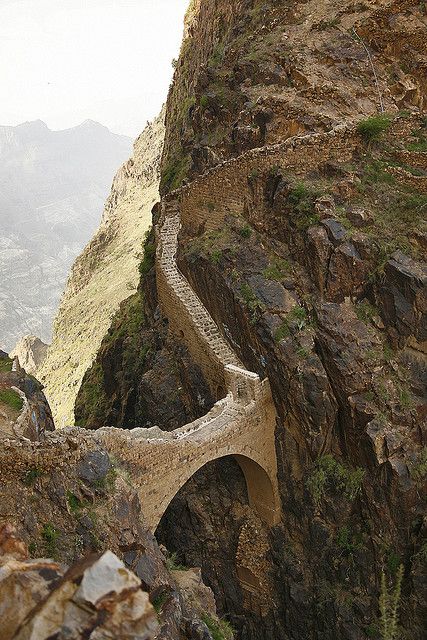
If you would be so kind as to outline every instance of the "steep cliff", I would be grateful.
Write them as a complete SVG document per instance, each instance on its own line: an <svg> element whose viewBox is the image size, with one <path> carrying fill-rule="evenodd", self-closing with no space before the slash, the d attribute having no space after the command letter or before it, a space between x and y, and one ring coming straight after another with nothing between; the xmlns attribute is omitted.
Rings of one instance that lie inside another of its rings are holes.
<svg viewBox="0 0 427 640"><path fill-rule="evenodd" d="M55 320L53 340L46 359L37 374L45 385L57 428L74 422L73 410L75 398L85 372L90 365L111 322L112 317L122 301L135 291L139 277L138 268L141 258L143 239L151 223L151 209L158 197L159 165L164 133L164 113L148 126L135 143L133 157L120 169L115 178L98 231L74 264Z"/></svg>
<svg viewBox="0 0 427 640"><path fill-rule="evenodd" d="M174 497L157 530L157 538L187 562L197 564L215 593L220 612L228 615L243 640L352 640L384 636L386 594L397 593L401 637L422 640L425 611L426 514L424 501L426 477L426 215L427 203L425 43L427 22L424 6L410 2L276 2L245 0L202 2L194 1L188 13L186 35L166 110L166 139L162 165L163 214L180 212L178 265L245 366L270 382L277 417L276 444L282 523L266 532L251 511L244 477L234 457L220 458L200 469ZM116 426L153 426L169 429L173 418L188 422L195 418L197 403L209 406L220 391L197 359L186 352L185 326L178 332L159 309L154 267L145 263L138 293L142 312L129 331L119 314L82 386L77 402L80 423L97 427L110 420ZM268 597L249 571L242 580L242 558L237 554L242 538L257 552L267 586ZM186 371L179 360L157 366L165 352L186 353L188 368L201 366L200 386L184 385ZM130 369L163 391L161 413L156 401L147 404L146 384L121 383ZM129 340L134 335L140 340L129 365ZM89 398L105 398L94 410ZM165 220L156 216L158 234ZM179 387L169 394L170 380ZM180 192L170 191L188 181Z"/></svg>

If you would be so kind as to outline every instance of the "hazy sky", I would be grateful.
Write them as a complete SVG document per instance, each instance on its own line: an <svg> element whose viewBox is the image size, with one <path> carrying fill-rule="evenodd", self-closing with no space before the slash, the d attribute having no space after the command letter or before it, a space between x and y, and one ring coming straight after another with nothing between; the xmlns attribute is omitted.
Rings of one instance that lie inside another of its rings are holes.
<svg viewBox="0 0 427 640"><path fill-rule="evenodd" d="M0 80L1 86L0 125L15 125L28 120L42 119L54 130L74 126L89 118L100 122L114 131L135 137L144 128L146 121L156 115L166 97L172 74L171 61L178 53L182 35L183 19L189 0L0 0Z"/></svg>

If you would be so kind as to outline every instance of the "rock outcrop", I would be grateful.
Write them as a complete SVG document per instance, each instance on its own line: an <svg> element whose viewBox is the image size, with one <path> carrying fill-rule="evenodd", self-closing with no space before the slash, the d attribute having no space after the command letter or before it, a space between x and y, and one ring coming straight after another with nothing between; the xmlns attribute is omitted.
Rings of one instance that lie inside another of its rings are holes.
<svg viewBox="0 0 427 640"><path fill-rule="evenodd" d="M0 449L1 481L0 532L0 611L7 628L2 631L4 639L50 638L54 632L65 638L68 628L73 630L72 638L133 638L165 640L212 640L207 624L219 625L212 593L197 578L197 571L178 565L173 557L163 554L145 523L140 502L133 488L129 470L117 463L95 439L93 433L75 429L65 429L45 436L43 442L31 443L11 437L2 440ZM177 569L183 574L175 580Z"/></svg>
<svg viewBox="0 0 427 640"><path fill-rule="evenodd" d="M39 367L42 365L47 355L48 345L42 342L38 337L32 336L24 336L16 345L10 353L10 357L13 359L17 356L20 366L29 374L34 375Z"/></svg>
<svg viewBox="0 0 427 640"><path fill-rule="evenodd" d="M13 361L4 352L0 352L0 439L11 437L19 437L35 442L42 441L46 433L55 429L50 408L44 394L42 385L34 378L26 373L21 367L17 356Z"/></svg>
<svg viewBox="0 0 427 640"><path fill-rule="evenodd" d="M138 266L142 259L142 243L151 223L151 209L158 197L159 165L163 142L164 128L163 113L148 126L135 143L133 156L117 173L104 212L100 227L93 238L75 262L54 323L53 339L46 359L37 374L45 386L57 428L74 423L74 402L84 374L92 362L103 338L120 303L135 291L139 278Z"/></svg>
<svg viewBox="0 0 427 640"><path fill-rule="evenodd" d="M108 551L101 555L91 555L68 569L52 560L44 559L30 559L26 545L14 537L11 525L4 525L0 531L0 611L2 622L2 637L6 640L21 640L28 639L47 640L53 637L80 640L92 638L103 640L118 638L125 640L155 640L159 626L155 610L149 600L149 595L141 589L141 580L124 566L116 555Z"/></svg>

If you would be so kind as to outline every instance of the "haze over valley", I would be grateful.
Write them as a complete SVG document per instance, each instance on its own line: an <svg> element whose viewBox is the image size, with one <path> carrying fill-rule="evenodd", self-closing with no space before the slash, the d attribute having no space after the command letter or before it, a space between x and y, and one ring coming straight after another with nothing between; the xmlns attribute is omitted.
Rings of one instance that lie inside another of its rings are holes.
<svg viewBox="0 0 427 640"><path fill-rule="evenodd" d="M1 328L0 347L9 351L23 334L35 334L45 341L50 341L52 323L71 265L99 224L104 204L117 168L131 154L132 142L128 137L111 133L106 127L88 119L79 126L61 131L51 131L43 121L28 122L16 127L0 126L0 324Z"/></svg>

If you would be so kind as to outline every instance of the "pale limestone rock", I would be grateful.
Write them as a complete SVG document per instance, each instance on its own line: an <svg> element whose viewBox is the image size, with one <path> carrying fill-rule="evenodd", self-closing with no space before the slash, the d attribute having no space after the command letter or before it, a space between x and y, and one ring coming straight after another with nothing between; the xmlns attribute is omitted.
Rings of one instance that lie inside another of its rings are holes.
<svg viewBox="0 0 427 640"><path fill-rule="evenodd" d="M62 640L113 640L117 638L124 640L153 640L158 629L157 617L147 594L141 588L141 581L109 550L100 557L94 555L78 563L66 572L64 567L49 560L29 560L26 546L16 538L14 528L6 524L0 531L0 604L1 640L46 640L52 637Z"/></svg>
<svg viewBox="0 0 427 640"><path fill-rule="evenodd" d="M18 358L19 364L28 374L35 375L39 366L41 365L46 357L48 345L43 342L36 336L24 336L16 345L10 354L11 359Z"/></svg>

